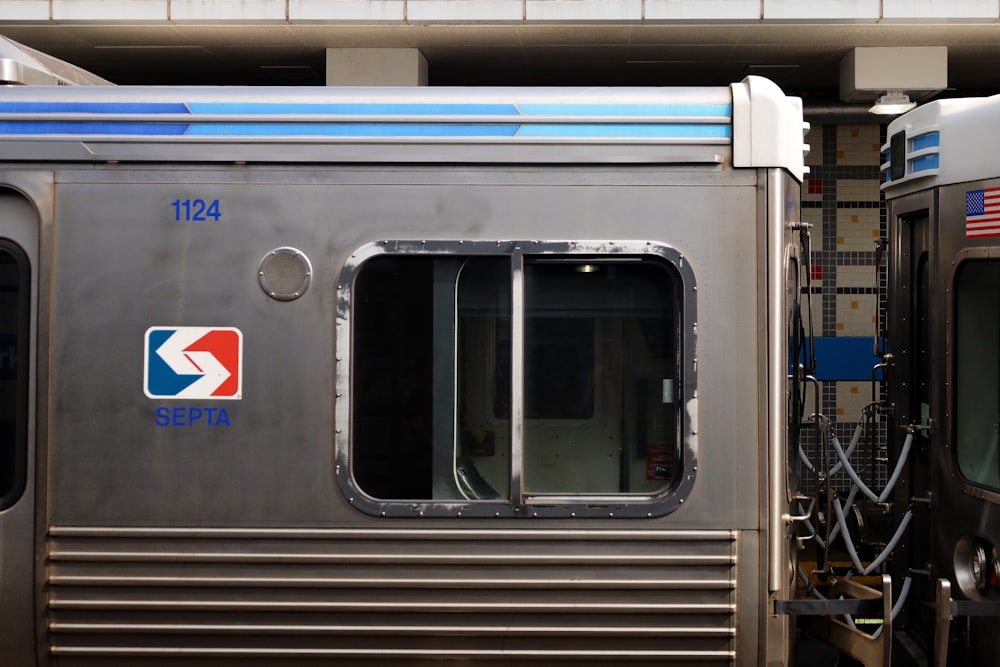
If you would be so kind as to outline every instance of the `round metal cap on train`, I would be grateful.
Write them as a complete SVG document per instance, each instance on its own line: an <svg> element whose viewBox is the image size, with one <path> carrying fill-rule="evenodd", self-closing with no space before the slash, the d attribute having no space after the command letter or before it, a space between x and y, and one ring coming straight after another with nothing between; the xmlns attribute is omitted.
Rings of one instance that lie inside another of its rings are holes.
<svg viewBox="0 0 1000 667"><path fill-rule="evenodd" d="M258 270L258 280L263 291L272 298L281 301L290 301L301 297L307 290L311 280L312 270L311 263L304 253L292 247L280 247L268 252L261 260Z"/></svg>

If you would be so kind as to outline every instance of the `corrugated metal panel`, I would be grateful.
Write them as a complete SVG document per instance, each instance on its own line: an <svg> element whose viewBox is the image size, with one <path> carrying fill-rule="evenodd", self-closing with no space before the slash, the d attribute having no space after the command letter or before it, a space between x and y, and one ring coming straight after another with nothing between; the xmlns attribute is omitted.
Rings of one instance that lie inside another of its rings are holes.
<svg viewBox="0 0 1000 667"><path fill-rule="evenodd" d="M63 529L51 530L47 576L50 649L60 665L84 664L114 658L236 658L274 663L290 658L388 661L392 663L450 658L481 664L545 664L557 659L599 661L610 665L635 660L728 665L735 660L736 533L728 531L665 532L613 531L395 530L263 531Z"/></svg>

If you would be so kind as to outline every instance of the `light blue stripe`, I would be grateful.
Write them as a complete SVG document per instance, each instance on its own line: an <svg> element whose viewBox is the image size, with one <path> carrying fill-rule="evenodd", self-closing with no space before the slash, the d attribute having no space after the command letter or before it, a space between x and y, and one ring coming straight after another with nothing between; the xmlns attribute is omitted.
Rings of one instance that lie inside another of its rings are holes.
<svg viewBox="0 0 1000 667"><path fill-rule="evenodd" d="M421 103L333 103L325 104L303 103L229 102L207 102L187 104L192 113L208 115L218 114L277 115L323 114L338 115L400 115L409 116L432 115L528 115L551 116L638 116L711 117L732 115L732 104L567 104L557 103L535 104Z"/></svg>
<svg viewBox="0 0 1000 667"><path fill-rule="evenodd" d="M929 148L940 147L940 133L935 131L913 138L913 150L916 151Z"/></svg>
<svg viewBox="0 0 1000 667"><path fill-rule="evenodd" d="M192 113L207 115L342 115L383 116L387 115L410 116L432 115L459 116L498 115L518 115L518 109L512 104L470 104L426 103L339 103L317 104L313 103L215 102L193 103L188 105Z"/></svg>
<svg viewBox="0 0 1000 667"><path fill-rule="evenodd" d="M77 134L84 135L197 136L257 136L280 137L309 136L363 136L402 137L410 136L501 137L521 136L526 137L649 137L672 138L731 138L731 126L713 125L638 124L535 124L529 125L507 124L376 123L192 123L90 122L0 121L0 134L23 135Z"/></svg>
<svg viewBox="0 0 1000 667"><path fill-rule="evenodd" d="M653 137L676 138L732 138L732 128L728 125L645 124L534 124L522 126L517 136L533 136L537 137L548 136L579 137Z"/></svg>
<svg viewBox="0 0 1000 667"><path fill-rule="evenodd" d="M647 116L699 117L732 116L732 105L726 104L523 104L518 105L522 113L529 115L554 116Z"/></svg>
<svg viewBox="0 0 1000 667"><path fill-rule="evenodd" d="M372 136L401 137L424 136L434 137L443 136L513 136L517 131L519 125L463 124L401 124L397 123L373 124L338 123L334 124L230 123L199 123L191 125L187 135L210 136L258 136L281 137L308 136Z"/></svg>
<svg viewBox="0 0 1000 667"><path fill-rule="evenodd" d="M917 173L923 171L939 168L940 156L939 154L932 154L917 158L912 161L912 166L911 173Z"/></svg>

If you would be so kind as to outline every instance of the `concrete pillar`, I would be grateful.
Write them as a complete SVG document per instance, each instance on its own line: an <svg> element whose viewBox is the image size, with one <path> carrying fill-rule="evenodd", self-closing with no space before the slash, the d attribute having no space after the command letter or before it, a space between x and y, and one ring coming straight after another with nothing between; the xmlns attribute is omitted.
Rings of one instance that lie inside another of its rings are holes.
<svg viewBox="0 0 1000 667"><path fill-rule="evenodd" d="M418 49L410 48L328 48L326 52L326 85L361 86L426 86L428 79L427 62Z"/></svg>

